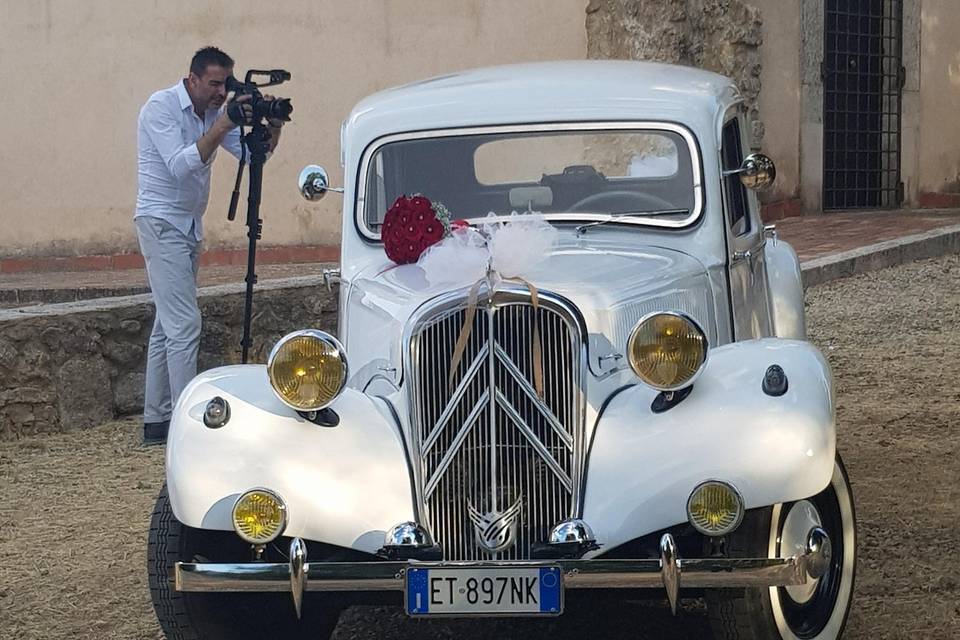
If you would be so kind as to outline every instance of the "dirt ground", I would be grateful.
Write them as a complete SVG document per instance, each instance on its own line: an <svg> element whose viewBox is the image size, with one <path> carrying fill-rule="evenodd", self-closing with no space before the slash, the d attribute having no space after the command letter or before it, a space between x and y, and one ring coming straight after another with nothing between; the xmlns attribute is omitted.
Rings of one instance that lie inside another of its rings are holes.
<svg viewBox="0 0 960 640"><path fill-rule="evenodd" d="M859 562L854 603L845 638L960 638L960 374L960 255L893 268L817 287L808 293L808 320L811 339L825 352L834 369L838 394L839 443L854 487L859 523ZM0 443L0 639L160 638L146 585L145 550L149 515L163 476L163 451L140 448L137 420L125 420L84 431ZM410 622L398 610L357 607L345 612L335 638L429 638L536 637L550 632L553 637L648 638L704 637L707 631L704 609L691 602L676 620L661 606L642 606L630 612L599 609L588 616L536 625L507 621L440 624Z"/></svg>

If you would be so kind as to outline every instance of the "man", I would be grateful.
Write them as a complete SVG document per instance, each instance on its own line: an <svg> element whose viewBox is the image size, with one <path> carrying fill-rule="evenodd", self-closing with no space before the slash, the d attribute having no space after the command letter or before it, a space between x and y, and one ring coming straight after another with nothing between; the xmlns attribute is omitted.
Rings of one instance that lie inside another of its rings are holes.
<svg viewBox="0 0 960 640"><path fill-rule="evenodd" d="M144 405L144 444L165 443L173 405L186 385L197 374L197 356L201 330L201 315L196 296L198 263L203 234L202 219L208 201L211 165L220 145L239 158L241 153L240 124L248 124L252 116L248 95L226 104L226 81L233 71L233 59L214 46L198 50L192 59L188 76L169 88L154 93L140 111L138 126L138 195L134 220L156 309L155 320L148 347ZM282 122L270 121L270 151L276 147Z"/></svg>

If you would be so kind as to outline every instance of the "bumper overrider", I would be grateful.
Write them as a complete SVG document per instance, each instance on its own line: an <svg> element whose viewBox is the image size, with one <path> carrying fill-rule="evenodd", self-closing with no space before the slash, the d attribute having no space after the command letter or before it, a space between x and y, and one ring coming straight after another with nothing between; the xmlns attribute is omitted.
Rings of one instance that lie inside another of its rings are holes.
<svg viewBox="0 0 960 640"><path fill-rule="evenodd" d="M660 539L660 559L577 560L454 562L392 561L307 563L305 542L295 537L290 544L288 563L175 563L174 589L184 592L290 592L299 617L304 591L404 591L407 571L413 568L542 567L560 567L563 589L618 588L664 588L674 614L681 586L696 588L765 587L798 585L822 576L830 562L831 542L825 531L816 526L809 532L805 549L797 555L785 558L679 558L673 536L665 533Z"/></svg>

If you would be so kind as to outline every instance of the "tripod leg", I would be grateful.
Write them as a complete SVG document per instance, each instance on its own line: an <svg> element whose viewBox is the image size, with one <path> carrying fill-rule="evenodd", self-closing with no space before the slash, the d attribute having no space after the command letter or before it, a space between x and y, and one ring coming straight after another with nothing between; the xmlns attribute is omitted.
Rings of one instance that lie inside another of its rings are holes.
<svg viewBox="0 0 960 640"><path fill-rule="evenodd" d="M262 185L262 171L265 160L264 144L261 136L256 135L257 126L246 138L251 146L250 176L247 219L248 233L248 248L246 281L243 322L243 333L241 341L241 360L245 365L248 361L248 354L252 343L251 336L251 330L253 295L253 287L257 280L255 271L256 255L256 245L261 236L262 230L262 221L259 217Z"/></svg>

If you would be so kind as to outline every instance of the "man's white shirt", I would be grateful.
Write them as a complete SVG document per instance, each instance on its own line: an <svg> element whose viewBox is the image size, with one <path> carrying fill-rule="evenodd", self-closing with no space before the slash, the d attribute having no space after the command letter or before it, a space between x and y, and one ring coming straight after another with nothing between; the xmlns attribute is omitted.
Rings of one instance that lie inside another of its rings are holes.
<svg viewBox="0 0 960 640"><path fill-rule="evenodd" d="M201 160L196 141L210 129L220 114L220 109L207 109L202 120L196 113L182 80L172 87L155 92L140 111L138 123L138 191L135 217L150 216L167 221L185 235L193 234L197 241L202 240L202 216L206 208L209 196L211 164L216 156L216 150L205 163ZM229 132L220 145L239 159L241 153L240 128L236 127Z"/></svg>

